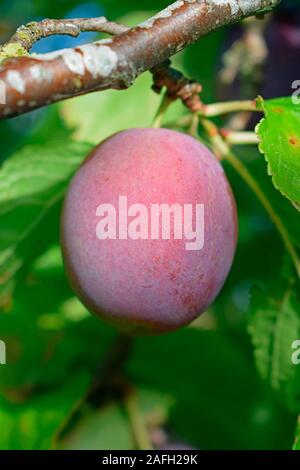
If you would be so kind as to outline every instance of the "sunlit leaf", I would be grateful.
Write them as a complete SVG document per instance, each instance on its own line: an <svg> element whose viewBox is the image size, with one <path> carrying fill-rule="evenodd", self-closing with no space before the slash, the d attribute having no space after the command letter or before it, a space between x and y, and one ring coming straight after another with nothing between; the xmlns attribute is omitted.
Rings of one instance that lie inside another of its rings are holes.
<svg viewBox="0 0 300 470"><path fill-rule="evenodd" d="M265 116L259 125L257 130L260 140L260 151L265 154L268 165L268 169L276 188L294 204L300 208L300 109L299 105L294 104L291 97L261 101L265 114Z"/></svg>
<svg viewBox="0 0 300 470"><path fill-rule="evenodd" d="M23 268L24 264L43 251L50 242L58 239L59 229L59 205L63 198L68 183L71 177L91 148L88 144L69 141L62 141L54 144L29 146L24 148L4 163L0 171L0 224L1 228L0 241L0 305L5 299L3 294L14 281L18 272Z"/></svg>
<svg viewBox="0 0 300 470"><path fill-rule="evenodd" d="M0 449L23 450L28 450L49 449L55 446L56 437L59 432L64 426L69 416L78 405L87 390L90 382L90 378L88 374L82 373L66 383L60 390L50 391L28 398L24 403L13 403L0 396L0 418L1 426Z"/></svg>
<svg viewBox="0 0 300 470"><path fill-rule="evenodd" d="M296 368L292 361L292 355L293 351L292 346L293 342L300 337L300 305L292 292L288 290L283 297L278 298L274 298L257 288L253 288L251 296L249 330L254 347L256 363L259 371L263 379L268 380L273 388L277 390L289 380L293 377Z"/></svg>

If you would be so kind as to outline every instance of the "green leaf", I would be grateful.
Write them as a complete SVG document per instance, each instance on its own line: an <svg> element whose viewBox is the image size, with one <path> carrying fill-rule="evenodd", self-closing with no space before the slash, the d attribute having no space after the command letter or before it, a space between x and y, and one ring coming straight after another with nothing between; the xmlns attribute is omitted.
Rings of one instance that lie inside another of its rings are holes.
<svg viewBox="0 0 300 470"><path fill-rule="evenodd" d="M129 128L134 128L149 127L154 117L160 103L162 96L156 94L152 91L151 86L153 82L149 73L146 73L137 79L133 86L126 90L121 91L111 90L81 96L61 103L61 112L66 122L70 127L75 129L74 133L72 137L77 140L90 142L96 144L116 133ZM175 120L185 112L183 105L178 101L172 105L165 115L165 123Z"/></svg>
<svg viewBox="0 0 300 470"><path fill-rule="evenodd" d="M68 450L134 450L134 441L128 419L121 406L117 402L104 407L99 411L95 411L86 418L82 420L79 424L66 438L61 445L63 449Z"/></svg>
<svg viewBox="0 0 300 470"><path fill-rule="evenodd" d="M144 74L135 82L133 86L124 91L109 90L93 94L89 94L70 100L65 101L60 104L63 116L66 122L70 127L75 128L74 138L90 142L97 144L111 135L126 128L137 127L149 127L158 107L161 97L155 94L151 89L151 85L152 81L149 74Z"/></svg>
<svg viewBox="0 0 300 470"><path fill-rule="evenodd" d="M283 416L282 410L278 402L274 403L269 390L265 390L258 377L247 348L243 349L239 339L231 338L221 331L207 331L188 328L165 336L151 338L137 339L128 366L128 374L134 384L155 389L172 396L174 403L171 409L168 426L179 439L198 448L211 449L262 449L285 445L282 441L282 426L289 426ZM277 442L280 435L281 442Z"/></svg>
<svg viewBox="0 0 300 470"><path fill-rule="evenodd" d="M291 97L261 101L265 116L258 126L257 131L260 141L260 151L265 154L266 161L268 162L268 170L272 178L275 187L285 196L298 208L300 208L300 107L293 103Z"/></svg>
<svg viewBox="0 0 300 470"><path fill-rule="evenodd" d="M93 373L105 357L116 335L115 330L97 318L89 314L72 292L65 276L59 246L54 246L43 255L37 259L30 270L26 280L20 282L15 290L12 304L9 310L0 314L0 339L5 341L7 348L7 365L1 369L0 378L0 394L10 397L11 393L22 398L27 389L48 387L52 388L63 385L73 378L75 364L77 373L81 370Z"/></svg>
<svg viewBox="0 0 300 470"><path fill-rule="evenodd" d="M263 291L258 288L253 288L251 296L249 325L248 329L252 339L257 367L262 378L269 381L272 387L276 390L282 389L286 382L293 378L297 369L292 362L292 343L300 337L300 305L291 291L287 291L281 298L277 299L268 295Z"/></svg>
<svg viewBox="0 0 300 470"><path fill-rule="evenodd" d="M90 376L86 373L82 373L77 375L60 389L37 395L22 403L13 403L0 396L0 420L1 424L0 445L1 450L9 449L14 450L45 450L55 447L57 436L64 426L69 416L78 405L86 392L90 382Z"/></svg>
<svg viewBox="0 0 300 470"><path fill-rule="evenodd" d="M58 239L59 229L58 225L60 204L71 176L91 149L91 145L70 141L63 141L46 145L27 146L5 162L0 170L0 224L1 228L0 241L0 297L4 303L5 299L4 292L8 295L14 283L16 274L23 268L24 264L40 253L53 241Z"/></svg>
<svg viewBox="0 0 300 470"><path fill-rule="evenodd" d="M94 410L81 420L77 427L70 432L63 440L60 447L69 450L131 450L136 449L130 422L127 414L121 404L116 401L104 406L99 410ZM171 402L169 398L163 394L150 389L140 388L137 394L139 408L145 422L150 424L153 420L157 426L164 424L167 418Z"/></svg>

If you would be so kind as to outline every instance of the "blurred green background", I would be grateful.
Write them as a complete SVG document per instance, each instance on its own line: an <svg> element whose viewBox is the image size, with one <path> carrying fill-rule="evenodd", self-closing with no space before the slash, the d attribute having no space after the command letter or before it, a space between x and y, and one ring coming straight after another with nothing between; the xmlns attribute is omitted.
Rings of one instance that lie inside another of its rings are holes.
<svg viewBox="0 0 300 470"><path fill-rule="evenodd" d="M151 76L147 72L128 90L97 93L74 99L0 123L1 154L0 162L5 162L0 173L0 337L7 344L7 365L0 365L0 449L133 449L136 445L128 410L120 392L118 366L113 377L105 365L116 347L117 331L89 314L74 296L64 275L59 244L59 220L63 196L70 179L84 157L94 145L113 133L125 128L150 125L161 99L151 91ZM268 218L256 199L230 168L225 167L238 202L240 231L239 244L234 266L222 292L213 306L194 324L178 332L160 337L136 339L123 365L124 375L136 393L136 401L155 447L190 446L199 449L287 449L292 448L300 400L300 369L282 375L289 353L288 345L282 345L284 357L272 357L261 377L256 366L248 325L251 314L249 307L249 292L255 284L271 299L283 295L289 268L281 241ZM224 54L241 35L242 25L223 29L207 37L174 58L176 67L203 85L203 101L208 102L232 97L252 99L257 93L269 97L290 94L292 81L300 78L300 41L294 46L286 45L291 57L284 56L279 71L276 45L288 26L299 28L299 2L286 1L266 27L269 56L263 65L261 77L248 89L247 73L229 87L220 86L219 72L224 64ZM101 0L88 2L76 1L5 0L0 3L0 37L2 42L22 23L48 17L53 18L102 16L133 26L171 2L160 0ZM300 243L299 216L273 187L266 173L265 163L256 149L247 148L239 153L286 221L296 244ZM40 53L99 38L97 34L84 34L77 39L54 37L40 42L33 50ZM175 120L187 112L179 102L167 112L166 122ZM274 326L271 322L265 325L268 335ZM88 391L94 383L93 394ZM280 330L284 338L289 334Z"/></svg>

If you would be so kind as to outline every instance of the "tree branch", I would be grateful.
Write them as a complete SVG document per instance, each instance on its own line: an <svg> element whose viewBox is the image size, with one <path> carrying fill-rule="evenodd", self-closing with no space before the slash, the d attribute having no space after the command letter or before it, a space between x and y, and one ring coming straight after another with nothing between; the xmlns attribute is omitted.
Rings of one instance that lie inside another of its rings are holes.
<svg viewBox="0 0 300 470"><path fill-rule="evenodd" d="M90 92L111 88L122 89L129 87L140 74L155 67L211 31L240 20L246 17L266 11L278 4L280 0L179 0L147 21L111 39L107 39L78 47L35 56L24 56L5 60L0 67L0 83L5 92L6 103L0 106L0 118L11 117L58 101Z"/></svg>
<svg viewBox="0 0 300 470"><path fill-rule="evenodd" d="M21 26L6 44L0 48L0 58L6 55L6 50L12 51L15 46L16 51L20 46L25 52L29 52L35 43L40 39L59 34L77 37L82 32L100 32L115 35L121 34L128 30L128 28L122 25L108 21L105 17L99 17L95 18L70 19L64 20L46 19L40 22L31 22L24 26Z"/></svg>

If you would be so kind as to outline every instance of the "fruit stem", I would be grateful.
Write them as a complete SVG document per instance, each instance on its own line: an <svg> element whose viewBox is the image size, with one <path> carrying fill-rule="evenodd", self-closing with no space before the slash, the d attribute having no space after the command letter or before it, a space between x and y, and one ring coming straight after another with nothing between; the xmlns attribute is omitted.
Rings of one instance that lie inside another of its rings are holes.
<svg viewBox="0 0 300 470"><path fill-rule="evenodd" d="M162 99L161 103L155 116L152 124L152 128L159 128L161 127L164 116L167 110L173 101L174 100L169 97L168 93L165 93Z"/></svg>
<svg viewBox="0 0 300 470"><path fill-rule="evenodd" d="M222 136L229 145L257 145L259 144L259 140L255 132L251 132L247 131L243 132L237 132L226 129L221 129L220 131Z"/></svg>
<svg viewBox="0 0 300 470"><path fill-rule="evenodd" d="M168 128L174 129L178 129L182 130L182 128L187 128L192 125L191 124L193 119L193 114L189 113L184 115L175 121L170 121L165 123L165 127Z"/></svg>
<svg viewBox="0 0 300 470"><path fill-rule="evenodd" d="M229 162L229 163L235 170L255 194L265 209L278 231L295 267L298 277L300 277L300 259L285 227L280 217L276 212L269 200L247 168L231 150L227 143L223 139L217 127L213 122L206 119L202 119L201 122L208 135L215 150L220 159L222 158Z"/></svg>
<svg viewBox="0 0 300 470"><path fill-rule="evenodd" d="M137 448L137 450L152 450L153 448L149 436L148 430L143 416L141 412L139 407L137 395L135 391L130 388L124 396L124 402L125 406L132 429L133 434Z"/></svg>
<svg viewBox="0 0 300 470"><path fill-rule="evenodd" d="M199 121L199 117L197 113L194 113L192 116L190 123L190 126L188 132L192 137L196 137L198 132Z"/></svg>
<svg viewBox="0 0 300 470"><path fill-rule="evenodd" d="M215 103L208 105L203 105L202 109L198 112L200 117L213 117L235 112L247 111L254 112L258 112L262 111L258 108L256 100L250 100L248 101L239 101L223 102Z"/></svg>

